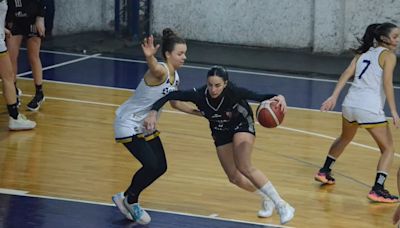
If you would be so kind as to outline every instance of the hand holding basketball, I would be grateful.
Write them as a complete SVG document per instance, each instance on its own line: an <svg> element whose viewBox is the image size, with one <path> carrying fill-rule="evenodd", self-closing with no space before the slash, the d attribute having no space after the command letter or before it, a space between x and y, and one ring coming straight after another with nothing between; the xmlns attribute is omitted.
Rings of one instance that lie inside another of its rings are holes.
<svg viewBox="0 0 400 228"><path fill-rule="evenodd" d="M279 106L281 111L285 114L287 111L287 106L285 98L283 95L279 95L277 96L276 96L270 99L272 101L276 101L278 106Z"/></svg>
<svg viewBox="0 0 400 228"><path fill-rule="evenodd" d="M272 128L276 127L282 123L285 114L287 110L287 106L284 97L280 95L268 100L261 102L256 112L256 117L259 123L263 126L268 128Z"/></svg>

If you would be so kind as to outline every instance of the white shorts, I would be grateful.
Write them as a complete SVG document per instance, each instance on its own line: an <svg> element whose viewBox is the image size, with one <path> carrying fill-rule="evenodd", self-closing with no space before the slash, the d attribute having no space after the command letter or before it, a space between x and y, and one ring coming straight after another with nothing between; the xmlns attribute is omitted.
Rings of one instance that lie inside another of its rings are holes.
<svg viewBox="0 0 400 228"><path fill-rule="evenodd" d="M357 108L342 106L342 114L344 119L351 123L357 124L365 128L369 128L378 126L385 125L387 124L387 120L384 114L385 113L381 114L372 113L372 112Z"/></svg>
<svg viewBox="0 0 400 228"><path fill-rule="evenodd" d="M7 49L4 39L1 39L0 37L0 55L5 53L7 50Z"/></svg>
<svg viewBox="0 0 400 228"><path fill-rule="evenodd" d="M8 7L7 6L7 2L5 1L1 1L0 4L0 53L3 53L8 50L7 49L6 45L4 41L5 37L4 29L5 25L5 19Z"/></svg>

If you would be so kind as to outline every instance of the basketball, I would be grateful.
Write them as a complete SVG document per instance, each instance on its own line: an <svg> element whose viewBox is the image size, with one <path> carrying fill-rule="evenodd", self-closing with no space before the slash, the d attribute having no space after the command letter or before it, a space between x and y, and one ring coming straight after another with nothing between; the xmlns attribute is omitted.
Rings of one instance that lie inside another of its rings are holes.
<svg viewBox="0 0 400 228"><path fill-rule="evenodd" d="M276 101L263 101L258 107L256 113L256 117L258 121L263 127L270 128L274 128L281 124L284 118L284 113L280 110L280 106L279 105L278 106Z"/></svg>

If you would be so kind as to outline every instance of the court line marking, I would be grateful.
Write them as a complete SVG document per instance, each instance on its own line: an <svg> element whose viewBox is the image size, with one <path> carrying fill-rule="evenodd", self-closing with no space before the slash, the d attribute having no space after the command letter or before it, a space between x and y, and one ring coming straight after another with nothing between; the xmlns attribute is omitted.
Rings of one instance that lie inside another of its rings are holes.
<svg viewBox="0 0 400 228"><path fill-rule="evenodd" d="M89 56L86 54L73 53L69 52L58 51L46 50L42 50L41 48L40 52L46 53L57 54L71 56ZM27 50L27 48L25 48L21 47L20 50L28 51Z"/></svg>
<svg viewBox="0 0 400 228"><path fill-rule="evenodd" d="M121 105L119 104L115 104L102 102L88 101L76 99L65 98L46 96L46 99L49 99L63 101L78 103L87 104L106 106L113 107L118 107ZM299 133L313 136L330 140L334 140L337 138L330 136L310 131L303 130L282 126L278 126L277 128ZM379 152L380 151L378 148L359 143L352 141L351 140L350 144L371 150ZM163 112L178 114L185 115L189 115L189 114L178 111L173 110L169 110L163 109ZM308 109L303 109L306 111L316 111L318 110ZM395 158L396 157L400 157L400 154L396 153L394 153ZM21 95L23 96L27 96L32 97L32 95L26 94ZM257 103L251 103L253 102L249 103L253 106L257 105ZM340 114L340 112L331 112L329 113ZM259 125L258 120L254 122ZM298 109L300 108L292 108L294 109ZM292 109L290 106L289 109Z"/></svg>
<svg viewBox="0 0 400 228"><path fill-rule="evenodd" d="M102 55L98 53L96 54L85 56L84 57L72 60L63 62L61 63L52 65L45 67L42 68L42 71L59 67L83 61L87 59L93 58L97 56ZM32 71L28 71L18 74L17 73L17 77L19 77L32 74Z"/></svg>
<svg viewBox="0 0 400 228"><path fill-rule="evenodd" d="M317 78L310 78L306 76L296 76L292 74L280 74L268 72L257 72L253 71L229 69L229 72L248 74L263 76L264 76L293 79L311 81L328 82L333 83L337 83L338 80L327 79ZM105 56L101 56L101 54L99 54L96 56L90 55L97 59L102 59L116 61L118 61L140 63L146 64L146 61L142 60L138 60L122 58L110 57ZM40 49L41 52L48 53L58 54L62 55L79 56L84 56L86 55L73 53L59 51L41 50ZM185 64L182 68L201 69L207 70L210 68L208 67L198 66L187 64ZM396 89L400 89L400 86L393 86L395 90ZM351 84L351 82L347 82L347 84ZM323 75L325 74L320 74Z"/></svg>
<svg viewBox="0 0 400 228"><path fill-rule="evenodd" d="M42 195L31 194L27 191L12 189L0 188L0 194L4 194L18 196L24 196L28 197L46 199L71 202L97 205L113 207L117 207L112 203L107 203L94 201L73 199L61 197L44 196ZM230 219L226 218L210 216L199 215L195 214L163 210L144 208L145 210L157 212L173 214L186 216L202 218L218 220L230 222L249 224L252 225L271 226L275 228L289 228L291 227L276 224L272 224L252 222L243 220Z"/></svg>

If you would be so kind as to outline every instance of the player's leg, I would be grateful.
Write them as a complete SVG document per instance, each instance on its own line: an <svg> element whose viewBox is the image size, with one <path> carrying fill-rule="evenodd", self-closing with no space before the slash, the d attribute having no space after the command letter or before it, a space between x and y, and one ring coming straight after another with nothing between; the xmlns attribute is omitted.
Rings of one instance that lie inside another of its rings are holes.
<svg viewBox="0 0 400 228"><path fill-rule="evenodd" d="M126 199L123 202L136 222L141 224L145 224L149 223L151 219L147 212L141 208L138 202L140 193L162 175L166 172L167 168L167 164L165 154L160 138L157 135L156 137L147 141L144 139L133 140L131 143L125 143L126 148L130 151L135 158L138 159L142 166L133 176L131 184L125 192Z"/></svg>
<svg viewBox="0 0 400 228"><path fill-rule="evenodd" d="M43 86L43 74L42 65L39 54L40 54L41 40L41 38L36 36L28 37L27 41L28 59L31 67L34 81L35 89L35 94L33 98L28 104L27 106L29 110L33 111L37 111L38 110L45 99L42 86Z"/></svg>
<svg viewBox="0 0 400 228"><path fill-rule="evenodd" d="M217 147L217 153L220 163L230 182L243 189L247 191L259 194L262 198L261 206L261 210L258 211L258 217L268 217L272 215L274 207L273 202L266 195L259 191L254 186L244 175L240 173L236 167L235 162L233 156L233 149L231 142ZM221 142L217 139L216 140L217 142Z"/></svg>
<svg viewBox="0 0 400 228"><path fill-rule="evenodd" d="M355 135L359 126L356 124L349 122L344 116L342 119L342 130L341 134L332 144L329 150L328 154L326 158L323 166L314 177L315 180L320 182L324 184L334 184L335 180L331 174L332 168L336 160L343 152L347 145L351 142Z"/></svg>
<svg viewBox="0 0 400 228"><path fill-rule="evenodd" d="M9 114L9 130L26 130L33 129L36 125L36 123L27 119L24 115L20 114L18 110L18 104L14 86L14 77L12 69L12 65L8 55L7 51L3 51L5 52L0 53L0 75L2 79L3 95L5 99L7 105L7 109Z"/></svg>
<svg viewBox="0 0 400 228"><path fill-rule="evenodd" d="M19 34L15 34L13 30L13 35L11 36L6 39L8 52L9 54L12 65L13 78L14 88L15 86L15 91L17 95L17 97L21 95L21 93L16 84L17 84L16 76L18 72L18 60L19 52L22 40L23 40L23 36Z"/></svg>
<svg viewBox="0 0 400 228"><path fill-rule="evenodd" d="M368 196L369 199L376 202L386 202L390 203L394 202L398 202L398 197L390 194L384 187L384 184L387 178L388 173L393 161L394 155L394 145L391 132L390 131L389 126L386 124L383 126L368 128L366 129L371 135L374 139L378 146L380 150L381 154L377 167L377 172L375 182L373 187Z"/></svg>
<svg viewBox="0 0 400 228"><path fill-rule="evenodd" d="M251 181L254 186L261 192L268 196L274 203L278 213L280 216L281 223L284 224L290 221L294 216L294 208L282 199L275 188L265 175L258 169L252 165L251 160L251 155L255 137L254 135L248 132L236 132L233 137L233 151L235 164L238 170Z"/></svg>

